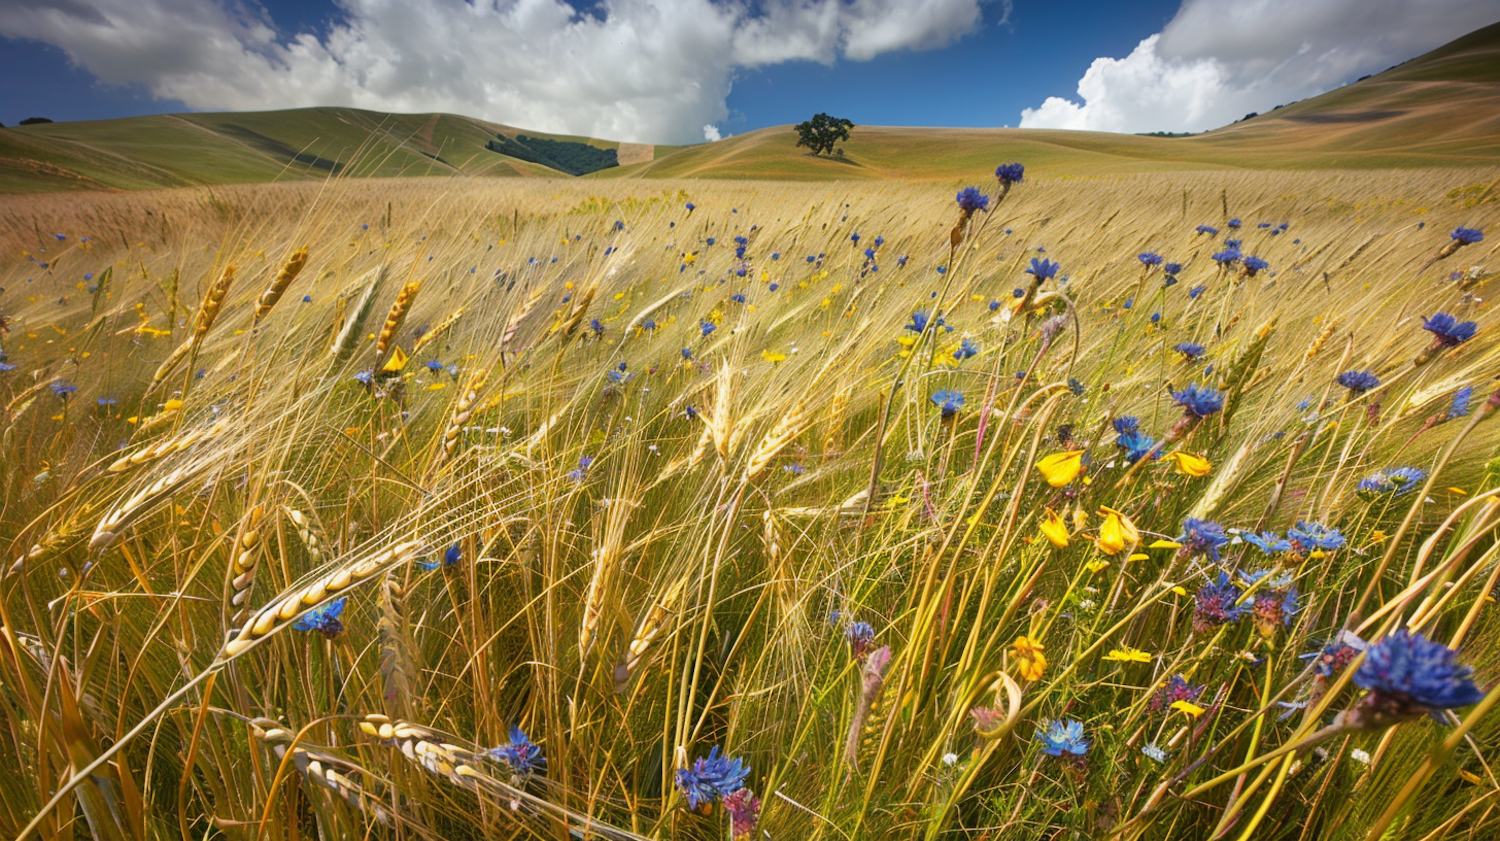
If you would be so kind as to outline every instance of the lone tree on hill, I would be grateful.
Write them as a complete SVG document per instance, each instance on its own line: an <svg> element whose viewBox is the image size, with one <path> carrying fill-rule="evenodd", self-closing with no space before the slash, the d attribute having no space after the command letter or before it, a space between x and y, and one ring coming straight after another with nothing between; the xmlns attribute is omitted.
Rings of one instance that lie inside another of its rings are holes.
<svg viewBox="0 0 1500 841"><path fill-rule="evenodd" d="M833 153L835 144L849 139L851 129L855 127L854 123L848 119L832 117L825 113L819 113L809 120L794 126L799 138L797 146L806 146L811 149L813 154Z"/></svg>

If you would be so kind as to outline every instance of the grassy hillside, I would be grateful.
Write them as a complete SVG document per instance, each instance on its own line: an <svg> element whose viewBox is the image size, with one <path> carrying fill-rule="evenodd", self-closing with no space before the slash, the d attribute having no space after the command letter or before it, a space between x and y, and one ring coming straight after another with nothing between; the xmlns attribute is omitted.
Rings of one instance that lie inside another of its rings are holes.
<svg viewBox="0 0 1500 841"><path fill-rule="evenodd" d="M1492 165L1500 162L1500 24L1492 25L1379 75L1201 136L1171 138L1049 130L856 127L841 159L812 156L798 147L791 126L774 127L664 155L651 162L597 173L594 177L692 177L800 179L881 178L954 179L1001 161L1018 160L1050 174L1085 175L1119 172L1237 168L1363 168Z"/></svg>
<svg viewBox="0 0 1500 841"><path fill-rule="evenodd" d="M1381 74L1252 119L1197 136L1170 138L1053 130L857 127L841 158L813 157L797 147L791 126L766 128L714 143L687 147L647 146L531 132L463 116L440 114L382 114L343 107L246 113L181 114L0 129L0 192L33 192L66 189L123 189L318 179L329 177L464 175L493 177L566 176L556 170L484 149L500 133L580 142L620 151L625 165L591 174L591 178L856 179L956 179L1004 160L1023 160L1036 171L1065 176L1234 168L1368 168L1491 165L1500 161L1500 23Z"/></svg>
<svg viewBox="0 0 1500 841"><path fill-rule="evenodd" d="M0 129L0 192L21 192L74 188L109 188L124 189L319 179L332 175L355 177L466 175L505 177L562 175L550 168L486 150L485 145L499 134L512 136L524 130L467 117L443 114L385 114L346 108L312 108L265 112L177 114ZM610 150L620 145L609 141L526 132L530 136L585 143Z"/></svg>

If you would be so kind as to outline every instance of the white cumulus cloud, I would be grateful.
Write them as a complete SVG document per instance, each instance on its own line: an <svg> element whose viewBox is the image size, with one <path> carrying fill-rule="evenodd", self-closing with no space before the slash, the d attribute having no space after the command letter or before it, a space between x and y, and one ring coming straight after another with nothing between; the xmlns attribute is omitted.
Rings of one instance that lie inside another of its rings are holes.
<svg viewBox="0 0 1500 841"><path fill-rule="evenodd" d="M1199 131L1221 126L1247 115L1325 91L1410 58L1500 19L1494 0L1186 0L1164 30L1145 39L1125 58L1097 58L1078 83L1077 98L1049 97L1039 106L1023 110L1020 127L1079 129L1116 132Z"/></svg>
<svg viewBox="0 0 1500 841"><path fill-rule="evenodd" d="M794 60L867 60L888 52L938 48L978 28L984 3L998 2L1008 14L1010 0L766 0L753 4L729 0L605 0L586 14L559 0L335 0L338 14L325 33L284 32L254 0L0 0L0 35L43 41L63 49L71 61L109 85L143 84L154 96L181 100L191 108L241 110L337 105L392 111L449 111L540 130L645 142L693 142L728 114L725 102L735 70Z"/></svg>
<svg viewBox="0 0 1500 841"><path fill-rule="evenodd" d="M703 127L704 139L708 142L715 142L723 138L720 131L714 124L708 124Z"/></svg>

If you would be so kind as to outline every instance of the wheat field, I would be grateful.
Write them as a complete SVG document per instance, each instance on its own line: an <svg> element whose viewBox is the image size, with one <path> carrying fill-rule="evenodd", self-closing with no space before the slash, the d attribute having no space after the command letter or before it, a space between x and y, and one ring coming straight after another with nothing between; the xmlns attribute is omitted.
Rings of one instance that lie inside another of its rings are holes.
<svg viewBox="0 0 1500 841"><path fill-rule="evenodd" d="M1455 228L1488 229L1500 218L1499 171L1474 170L1163 173L1064 179L1033 171L1004 191L986 170L957 184L376 180L1 199L0 548L0 830L14 838L1161 838L1493 838L1500 824L1497 613L1500 506L1500 335L1490 311L1495 236L1459 247ZM1406 628L1456 651L1483 699L1390 707L1392 687L1370 685L1376 643ZM1423 323L1441 311L1478 325L1473 338L1449 345ZM972 183L990 206L964 215L953 192ZM1228 239L1241 240L1241 260L1216 262Z"/></svg>

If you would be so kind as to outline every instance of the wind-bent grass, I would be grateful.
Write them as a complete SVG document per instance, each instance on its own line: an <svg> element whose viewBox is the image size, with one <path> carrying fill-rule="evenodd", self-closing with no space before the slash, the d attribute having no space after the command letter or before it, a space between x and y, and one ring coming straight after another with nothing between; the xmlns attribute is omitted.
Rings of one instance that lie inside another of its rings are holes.
<svg viewBox="0 0 1500 841"><path fill-rule="evenodd" d="M8 552L0 592L0 768L0 830L52 837L724 837L724 809L693 813L673 776L715 747L746 762L769 838L974 837L1488 838L1497 831L1494 696L1448 720L1337 734L1320 729L1360 697L1348 667L1323 677L1303 658L1347 630L1371 641L1403 625L1458 648L1485 688L1496 680L1497 482L1499 335L1486 309L1493 238L1436 260L1452 228L1493 226L1499 204L1448 199L1500 172L1204 173L1022 182L975 220L951 255L952 190L910 185L343 182L34 199L0 204L0 307L9 319L0 384L0 535ZM1303 597L1291 616L1194 631L1194 594L1220 571L1274 571L1245 589L1260 619L1290 579ZM1340 529L1346 546L1263 553L1238 535L1307 521ZM1176 545L1187 515L1232 527L1218 567ZM1054 718L1080 721L1090 745L1082 762L1044 755L1038 734ZM1434 354L1421 320L1441 310L1480 325L1475 339ZM1168 393L1194 383L1224 391L1224 411L1190 422ZM1361 479L1403 465L1427 473L1406 495L1359 493ZM1128 414L1164 458L1126 462L1112 421ZM1231 236L1271 265L1253 276L1211 260ZM1371 370L1380 386L1359 395L1333 383L1344 370ZM1149 250L1183 266L1172 283L1136 258ZM1177 675L1199 691L1174 708L1158 690ZM1033 285L1032 257L1058 261L1059 277ZM1467 416L1449 418L1454 392L1473 387ZM943 388L965 396L951 413L930 399ZM546 758L527 766L515 726Z"/></svg>

